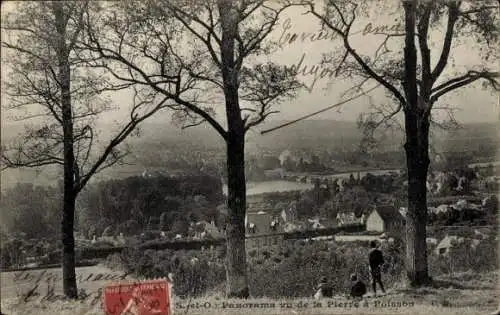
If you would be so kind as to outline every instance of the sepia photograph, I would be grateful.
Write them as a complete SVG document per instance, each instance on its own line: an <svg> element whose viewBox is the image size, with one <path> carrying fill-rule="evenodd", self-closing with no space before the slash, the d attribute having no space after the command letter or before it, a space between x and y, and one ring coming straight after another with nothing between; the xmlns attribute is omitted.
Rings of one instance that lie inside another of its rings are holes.
<svg viewBox="0 0 500 315"><path fill-rule="evenodd" d="M26 314L107 315L190 315L463 314L500 315L498 216L500 185L500 0L70 0L66 1L3 1L1 5L0 315Z"/></svg>

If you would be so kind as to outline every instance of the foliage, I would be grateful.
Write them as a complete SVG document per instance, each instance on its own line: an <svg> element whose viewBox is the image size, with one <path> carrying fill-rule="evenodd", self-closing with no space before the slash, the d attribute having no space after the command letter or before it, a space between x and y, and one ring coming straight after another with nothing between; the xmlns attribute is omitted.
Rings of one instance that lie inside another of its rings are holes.
<svg viewBox="0 0 500 315"><path fill-rule="evenodd" d="M476 209L464 209L460 210L452 208L447 211L440 212L436 213L430 211L428 215L428 220L430 224L437 225L445 225L445 226L457 224L468 224L472 225L474 221L478 221L484 217L486 213L482 210Z"/></svg>
<svg viewBox="0 0 500 315"><path fill-rule="evenodd" d="M323 275L334 285L335 294L347 294L350 284L349 275L356 272L360 279L368 284L370 280L367 264L369 248L368 242L330 243L320 241L309 243L302 241L291 241L283 246L269 247L250 250L248 254L250 285L252 296L277 298L288 297L306 297L314 295L314 289ZM165 277L170 273L174 274L175 293L179 295L193 297L220 293L223 289L225 279L224 270L224 248L217 248L213 250L197 251L146 251L130 250L119 255L110 256L107 261L108 266L133 272L137 276L149 278ZM476 250L464 247L453 250L450 256L442 256L429 252L431 272L433 277L454 272L466 271L481 272L495 270L497 261L491 258L497 250L495 242L491 240L480 243ZM393 244L384 243L381 248L388 266L387 272L383 273L383 280L387 289L400 284L403 278L404 268L404 242L396 240ZM278 276L281 281L275 281Z"/></svg>
<svg viewBox="0 0 500 315"><path fill-rule="evenodd" d="M483 240L479 243L475 249L470 248L471 242L465 242L461 245L457 246L451 248L448 254L444 255L440 255L433 251L429 254L430 269L432 274L450 274L469 271L478 272L492 271L497 270L498 264L498 255L496 254L498 249L497 243L492 236L489 239Z"/></svg>
<svg viewBox="0 0 500 315"><path fill-rule="evenodd" d="M123 223L118 225L116 229L116 234L123 233L124 236L129 236L136 235L140 232L141 228L140 223L133 219L129 219Z"/></svg>
<svg viewBox="0 0 500 315"><path fill-rule="evenodd" d="M109 267L123 269L140 277L149 278L167 277L171 272L174 276L174 282L176 295L183 296L198 296L217 289L219 290L225 279L225 269L222 263L225 255L224 251L219 249L213 251L207 250L203 252L199 251L175 251L166 250L158 251L150 250L142 251L133 249L129 249L120 254L116 254L108 257L107 264Z"/></svg>
<svg viewBox="0 0 500 315"><path fill-rule="evenodd" d="M185 235L189 222L203 220L211 221L217 219L218 214L215 207L223 202L221 182L218 178L206 175L189 175L179 177L158 176L150 177L131 177L120 180L111 180L100 182L84 191L80 198L82 209L77 213L78 219L78 229L88 234L91 228L94 234L100 235L107 226L112 225L126 235L132 235L147 226L150 216L159 219L162 230L171 230Z"/></svg>
<svg viewBox="0 0 500 315"><path fill-rule="evenodd" d="M249 253L249 273L252 295L256 297L302 297L312 295L320 277L324 274L331 280L339 294L347 292L349 284L349 275L356 271L365 282L369 280L366 268L367 262L368 244L329 244L320 242L308 244L301 242L293 242L281 248L277 247L270 247ZM183 296L198 296L223 289L225 277L224 270L224 254L223 249L202 251L179 251L175 252L165 251L129 251L108 258L108 266L115 268L121 268L134 273L139 276L148 278L165 277L170 273L174 274L176 294ZM386 283L393 283L397 281L401 272L400 249L387 247L387 261L393 265L386 275ZM281 281L275 281L277 274Z"/></svg>
<svg viewBox="0 0 500 315"><path fill-rule="evenodd" d="M48 237L55 238L59 233L61 202L61 192L59 188L50 187L36 186L30 183L18 183L17 185L3 192L1 197L2 219L2 230L8 235L20 237L21 233L23 239L40 238Z"/></svg>

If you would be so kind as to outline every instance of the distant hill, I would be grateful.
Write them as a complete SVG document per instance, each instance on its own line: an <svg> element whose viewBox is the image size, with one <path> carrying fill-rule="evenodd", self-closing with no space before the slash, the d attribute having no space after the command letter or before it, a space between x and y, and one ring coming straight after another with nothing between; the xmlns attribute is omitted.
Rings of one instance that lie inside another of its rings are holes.
<svg viewBox="0 0 500 315"><path fill-rule="evenodd" d="M247 134L247 146L265 149L279 147L306 148L319 146L332 147L344 146L349 147L359 144L361 133L355 122L327 120L305 120L265 134L261 136L260 131L265 130L286 123L286 121L274 120L259 126ZM169 123L164 124L156 122L152 123L145 122L141 126L142 135L138 138L129 139L129 143L134 145L138 143L147 144L158 144L171 145L175 148L184 145L196 146L210 148L224 148L224 143L216 131L207 124L186 129L182 129ZM433 128L434 140L442 149L449 147L455 147L457 143L474 145L478 139L483 140L496 141L500 139L500 135L498 125L494 123L476 123L472 124L465 124L461 129L449 131ZM3 124L1 138L4 143L8 142L23 130L23 126L18 124ZM403 144L403 133L400 129L389 133L383 144L390 146Z"/></svg>
<svg viewBox="0 0 500 315"><path fill-rule="evenodd" d="M102 174L101 178L105 178L109 175L122 177L140 174L145 169L154 169L154 162L162 162L158 157L175 156L180 153L202 155L207 153L225 156L225 149L224 142L208 124L182 130L174 125L155 122L151 123L146 122L141 126L142 134L139 138L132 138L128 141L134 156L133 165L121 166ZM285 149L312 149L349 150L357 147L361 137L361 133L355 122L324 120L306 120L263 135L259 131L271 128L284 123L284 121L272 120L247 134L247 152L280 152ZM463 152L479 150L477 148L500 147L498 127L495 123L465 124L461 130L445 131L434 128L433 144L434 148L441 152ZM56 171L44 171L38 174L32 170L7 170L2 173L2 189L10 186L19 180L33 182L37 184L50 183L55 184L60 177ZM387 134L382 144L383 148L390 151L402 150L403 135L400 131ZM9 124L2 126L2 143L9 142L17 134L23 131L23 126Z"/></svg>

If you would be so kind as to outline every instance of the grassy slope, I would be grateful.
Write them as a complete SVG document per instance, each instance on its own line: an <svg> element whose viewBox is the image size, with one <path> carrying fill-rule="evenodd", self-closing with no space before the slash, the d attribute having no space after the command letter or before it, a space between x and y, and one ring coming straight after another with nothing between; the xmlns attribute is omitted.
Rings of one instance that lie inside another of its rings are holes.
<svg viewBox="0 0 500 315"><path fill-rule="evenodd" d="M327 307L328 301L337 301L337 303L350 302L343 298L337 298L333 300L321 300L322 308L312 308L313 300L309 298L290 300L250 299L245 301L239 300L226 300L217 296L211 296L189 300L176 300L178 304L173 314L199 315L204 314L284 314L414 314L424 314L428 315L447 314L488 314L497 309L500 296L497 285L498 275L496 272L485 274L465 273L437 278L435 287L412 290L401 288L392 288L388 296L377 298L367 298L368 307L364 307L364 301L360 302L360 307ZM3 299L2 304L2 312L6 314L44 314L93 315L102 314L102 310L99 305L90 306L89 303L60 301L51 303L34 301L27 303L20 303L15 299ZM229 303L275 303L275 308L222 308L222 302ZM382 303L393 302L414 302L414 307L375 307L375 300ZM186 308L187 303L196 304L200 305L206 302L210 302L211 308ZM279 303L292 303L292 308L281 308ZM299 308L298 303L308 303L308 307ZM179 309L179 304L185 307Z"/></svg>

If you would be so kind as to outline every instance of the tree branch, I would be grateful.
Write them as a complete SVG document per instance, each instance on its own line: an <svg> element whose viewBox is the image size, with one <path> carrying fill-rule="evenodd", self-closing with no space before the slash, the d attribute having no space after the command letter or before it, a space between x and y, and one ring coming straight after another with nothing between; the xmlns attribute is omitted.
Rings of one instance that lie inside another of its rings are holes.
<svg viewBox="0 0 500 315"><path fill-rule="evenodd" d="M433 2L429 2L424 4L424 11L417 26L418 30L418 37L419 45L422 61L422 77L421 75L422 84L421 85L423 89L420 91L424 94L429 94L432 83L431 80L431 64L430 51L427 40L431 13L433 6Z"/></svg>
<svg viewBox="0 0 500 315"><path fill-rule="evenodd" d="M448 5L448 19L446 31L444 40L443 47L439 60L435 68L431 74L431 81L433 85L436 81L443 71L446 66L449 56L454 33L454 27L459 15L459 4L453 2Z"/></svg>
<svg viewBox="0 0 500 315"><path fill-rule="evenodd" d="M406 106L406 100L397 88L391 84L381 76L376 73L363 59L355 50L351 45L349 41L349 29L348 27L346 33L333 24L327 19L316 11L312 2L307 2L310 8L310 12L317 18L326 26L342 37L344 45L347 51L358 63L367 74L391 92L400 103ZM343 18L345 20L342 13L339 8L335 6L336 9ZM354 18L353 19L348 25L352 25Z"/></svg>
<svg viewBox="0 0 500 315"><path fill-rule="evenodd" d="M134 110L138 108L143 104L150 101L143 101L135 104L131 112L131 119L114 137L109 143L104 151L86 174L81 176L81 180L75 184L75 193L80 192L89 180L99 169L103 167L109 156L115 152L115 148L126 139L128 135L134 131L138 124L151 116L159 110L165 107L165 102L171 98L165 97L162 101L158 103L155 107L145 114L141 116L137 114L133 114ZM121 159L115 155L113 164L119 161ZM109 165L104 167L109 167Z"/></svg>
<svg viewBox="0 0 500 315"><path fill-rule="evenodd" d="M500 84L497 79L499 76L499 72L493 72L485 71L479 72L473 71L469 71L467 74L451 79L444 83L432 89L431 104L436 102L440 97L456 89L467 85L480 79L484 79L488 81L496 91L500 91Z"/></svg>

